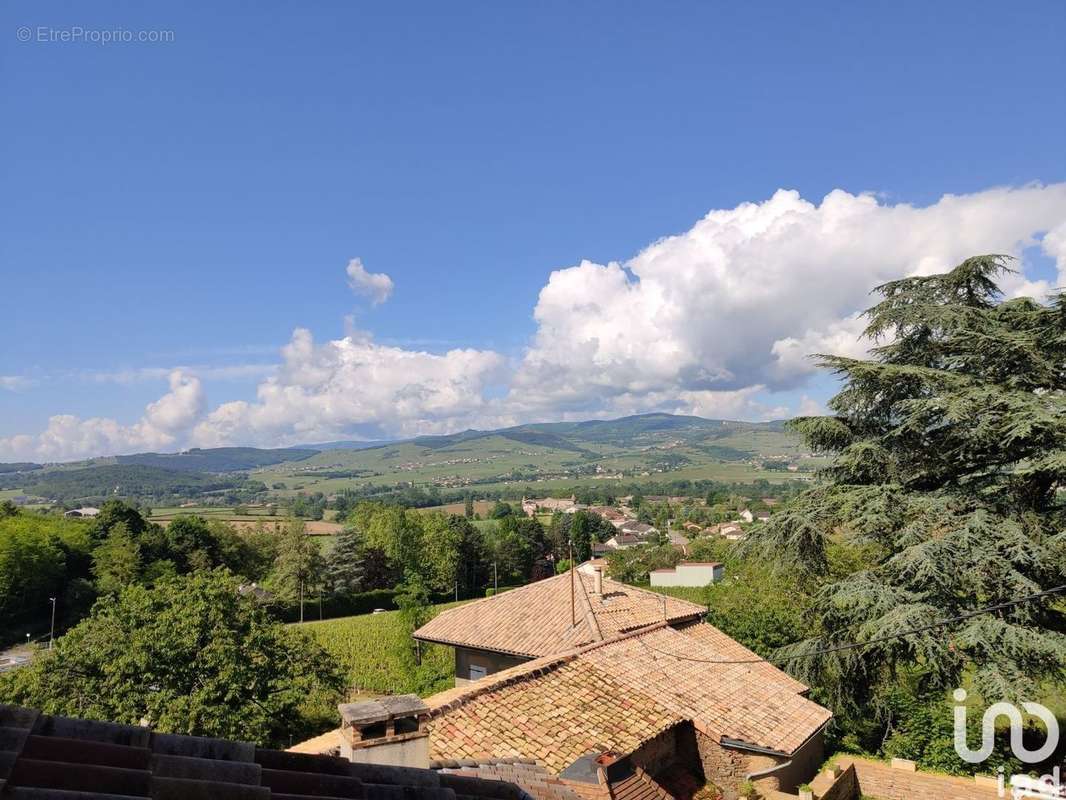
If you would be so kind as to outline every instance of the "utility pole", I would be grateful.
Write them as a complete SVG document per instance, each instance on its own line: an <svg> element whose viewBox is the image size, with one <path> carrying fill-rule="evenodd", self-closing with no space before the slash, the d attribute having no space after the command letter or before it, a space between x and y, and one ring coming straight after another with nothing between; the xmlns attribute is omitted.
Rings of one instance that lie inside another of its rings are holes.
<svg viewBox="0 0 1066 800"><path fill-rule="evenodd" d="M55 618L56 612L56 597L49 597L52 605L51 624L49 642L49 650L51 650L53 646L54 638Z"/></svg>
<svg viewBox="0 0 1066 800"><path fill-rule="evenodd" d="M494 561L494 594L498 593L498 576L497 563L498 562Z"/></svg>

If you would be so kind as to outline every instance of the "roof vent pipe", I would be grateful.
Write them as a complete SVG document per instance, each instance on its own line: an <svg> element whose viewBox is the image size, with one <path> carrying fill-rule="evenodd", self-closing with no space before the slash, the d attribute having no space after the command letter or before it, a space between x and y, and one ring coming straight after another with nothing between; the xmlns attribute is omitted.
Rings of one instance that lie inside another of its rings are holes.
<svg viewBox="0 0 1066 800"><path fill-rule="evenodd" d="M603 566L596 566L593 568L594 586L593 593L597 595L603 595Z"/></svg>

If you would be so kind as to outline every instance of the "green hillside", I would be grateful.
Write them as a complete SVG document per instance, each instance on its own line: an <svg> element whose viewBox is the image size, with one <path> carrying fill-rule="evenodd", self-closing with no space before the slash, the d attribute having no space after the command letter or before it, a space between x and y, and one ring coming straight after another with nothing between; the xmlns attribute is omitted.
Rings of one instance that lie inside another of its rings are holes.
<svg viewBox="0 0 1066 800"><path fill-rule="evenodd" d="M243 476L223 476L163 469L158 467L136 465L107 464L73 469L58 469L28 473L20 479L20 488L27 493L59 502L71 503L117 496L144 499L189 498L215 492L221 493L241 490L248 483Z"/></svg>
<svg viewBox="0 0 1066 800"><path fill-rule="evenodd" d="M357 450L326 450L296 463L288 462L256 471L253 476L282 493L322 491L328 493L371 485L455 489L474 486L489 491L518 484L536 486L548 491L575 485L617 481L630 482L709 479L730 482L764 479L776 482L796 477L796 473L781 469L781 464L796 466L798 471L810 471L822 463L805 452L798 437L785 431L783 422L752 423L663 414L647 414L615 420L533 424L492 431L469 430L446 436L429 436ZM778 469L763 468L772 462Z"/></svg>
<svg viewBox="0 0 1066 800"><path fill-rule="evenodd" d="M224 447L204 449L196 448L179 453L145 453L114 457L117 464L157 467L176 471L220 473L244 471L288 461L298 461L315 455L318 451L309 449L263 449L247 447Z"/></svg>
<svg viewBox="0 0 1066 800"><path fill-rule="evenodd" d="M763 479L778 483L813 471L822 461L805 452L798 438L785 430L782 421L759 423L707 419L656 413L609 420L532 424L491 431L469 430L450 435L418 437L410 440L355 447L344 441L321 451L310 448L266 449L240 447L196 449L174 454L148 453L110 457L59 465L18 465L29 472L0 471L0 488L67 503L117 496L131 497L157 505L177 505L189 499L224 505L266 501L268 493L279 499L313 491L329 494L344 490L414 490L455 494L471 489L483 494L524 487L541 494L580 486L635 485L704 480L734 483Z"/></svg>

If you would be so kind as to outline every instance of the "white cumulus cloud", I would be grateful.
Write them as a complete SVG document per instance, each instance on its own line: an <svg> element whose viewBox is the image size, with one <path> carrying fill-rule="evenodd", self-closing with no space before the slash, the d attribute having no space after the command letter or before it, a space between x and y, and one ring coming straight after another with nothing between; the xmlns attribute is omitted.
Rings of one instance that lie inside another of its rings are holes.
<svg viewBox="0 0 1066 800"><path fill-rule="evenodd" d="M454 349L440 355L377 344L367 334L355 331L340 339L316 345L309 330L297 329L282 351L283 361L276 375L259 384L256 402L237 401L223 404L208 415L193 431L193 441L204 446L241 442L305 442L346 436L360 429L373 435L399 436L448 430L465 422L471 423L495 412L484 390L504 378L506 360L496 352L471 349Z"/></svg>
<svg viewBox="0 0 1066 800"><path fill-rule="evenodd" d="M348 277L349 287L356 293L363 296L369 297L374 305L382 304L390 297L394 289L394 283L390 276L384 273L371 273L366 270L360 258L354 258L349 261L346 270Z"/></svg>
<svg viewBox="0 0 1066 800"><path fill-rule="evenodd" d="M118 454L175 447L181 442L190 427L203 412L205 403L203 388L199 379L178 370L169 375L170 391L147 406L141 419L132 425L124 425L113 419L105 418L82 419L73 415L61 414L50 417L46 430L34 435L22 434L0 439L0 460L62 461L107 454Z"/></svg>
<svg viewBox="0 0 1066 800"><path fill-rule="evenodd" d="M806 356L813 351L862 355L867 344L856 340L863 326L856 313L874 302L868 293L875 285L907 274L926 274L950 268L970 255L993 252L1020 255L1024 248L1039 243L1040 233L1056 230L1042 241L1045 249L1061 256L1060 231L1066 231L1066 184L994 189L968 195L947 195L928 207L883 204L875 196L832 191L818 205L781 189L768 200L710 212L686 232L657 241L625 263L600 264L588 261L552 273L533 312L539 328L520 366L509 399L512 406L530 416L549 415L559 410L603 413L637 407L670 407L670 401L705 392L744 392L754 400L756 386L772 391L797 387L816 367ZM1027 285L1024 276L1009 276L1004 282L1008 293ZM747 413L760 415L759 409L749 405Z"/></svg>

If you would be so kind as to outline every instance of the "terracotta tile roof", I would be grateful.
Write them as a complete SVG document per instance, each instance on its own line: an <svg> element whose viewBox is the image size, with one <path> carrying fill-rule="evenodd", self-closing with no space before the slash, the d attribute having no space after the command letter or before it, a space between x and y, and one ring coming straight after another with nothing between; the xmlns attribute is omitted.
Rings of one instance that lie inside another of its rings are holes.
<svg viewBox="0 0 1066 800"><path fill-rule="evenodd" d="M693 627L710 630L686 634L667 627L623 639L609 646L591 649L581 657L616 677L632 689L654 698L716 739L736 740L788 754L793 753L832 716L829 711L798 693L806 688L766 662L756 664L712 663L718 661L740 661L758 657L749 652L745 655L734 648L719 646L722 640L733 641L712 626L701 624Z"/></svg>
<svg viewBox="0 0 1066 800"><path fill-rule="evenodd" d="M680 632L696 639L701 643L707 652L715 653L713 657L719 660L742 661L751 661L759 659L758 655L710 624L698 623L677 627ZM759 661L746 667L769 681L776 681L798 694L804 694L809 691L809 687L766 661Z"/></svg>
<svg viewBox="0 0 1066 800"><path fill-rule="evenodd" d="M150 797L159 800L269 800L274 797L290 800L307 800L311 797L422 800L456 800L475 797L487 800L530 800L519 787L501 780L489 782L420 769L352 763L344 759L264 749L248 743L198 737L155 733L147 728L41 714L36 710L0 704L0 796L38 800L127 800Z"/></svg>
<svg viewBox="0 0 1066 800"><path fill-rule="evenodd" d="M609 788L611 800L674 800L672 796L658 783L640 768L636 768L629 776L609 784Z"/></svg>
<svg viewBox="0 0 1066 800"><path fill-rule="evenodd" d="M470 685L479 689L474 699L464 703L461 696L455 697L456 706L445 711L429 697L426 704L438 711L428 722L431 759L476 759L530 756L557 774L586 753L613 750L629 753L683 719L652 697L634 692L608 672L579 659L555 663L539 678L511 682L496 680L489 686ZM500 672L483 680L498 678Z"/></svg>
<svg viewBox="0 0 1066 800"><path fill-rule="evenodd" d="M757 657L713 627L700 623L678 631L662 623L495 673L480 681L426 698L432 715L429 725L432 758L530 757L558 772L589 751L629 753L670 726L687 719L715 740L733 740L787 754L793 753L831 718L830 712L801 695L806 687L765 662L752 664L714 663L720 661L745 661Z"/></svg>
<svg viewBox="0 0 1066 800"><path fill-rule="evenodd" d="M414 638L456 646L462 646L534 658L560 652L654 623L665 618L673 624L695 620L707 611L703 606L630 586L607 578L603 579L603 596L593 594L594 578L578 570L575 574L575 602L577 625L571 623L571 576L566 573L443 612L414 633Z"/></svg>

